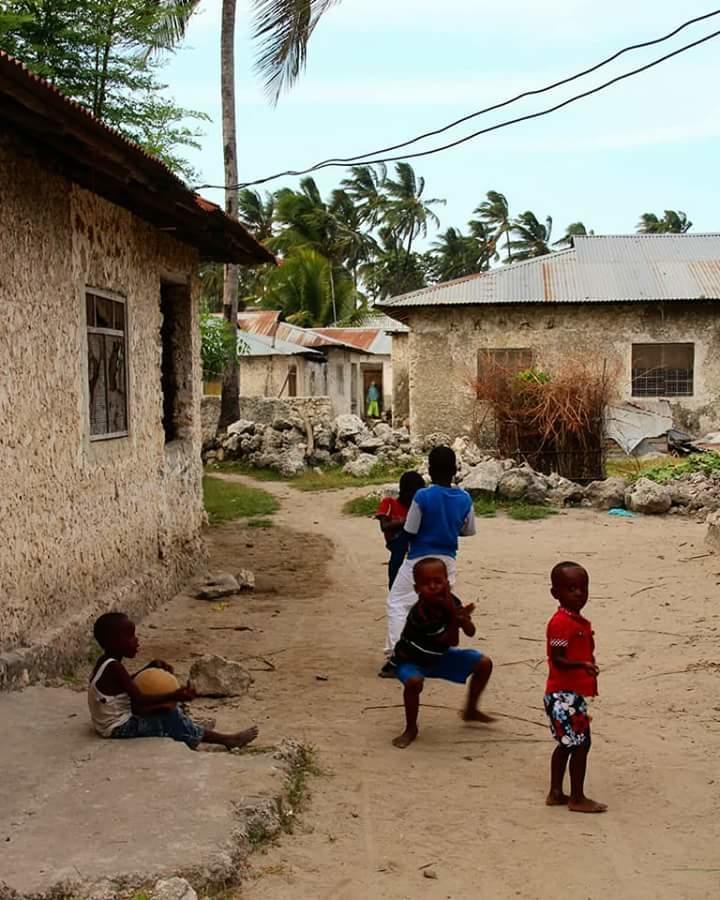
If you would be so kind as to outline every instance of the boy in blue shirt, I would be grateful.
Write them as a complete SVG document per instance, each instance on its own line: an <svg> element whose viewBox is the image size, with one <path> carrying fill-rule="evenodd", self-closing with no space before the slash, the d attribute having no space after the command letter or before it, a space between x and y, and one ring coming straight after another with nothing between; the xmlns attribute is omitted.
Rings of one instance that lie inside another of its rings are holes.
<svg viewBox="0 0 720 900"><path fill-rule="evenodd" d="M390 657L405 625L408 613L418 598L414 584L413 569L419 560L428 557L440 559L445 565L450 586L455 583L458 537L475 535L475 520L472 499L467 492L453 485L457 469L456 455L450 447L438 446L429 453L429 472L432 484L416 493L406 519L404 530L409 535L410 545L406 560L400 568L387 599L387 618L388 630L385 651L388 659L379 674L383 677L395 677L395 669Z"/></svg>

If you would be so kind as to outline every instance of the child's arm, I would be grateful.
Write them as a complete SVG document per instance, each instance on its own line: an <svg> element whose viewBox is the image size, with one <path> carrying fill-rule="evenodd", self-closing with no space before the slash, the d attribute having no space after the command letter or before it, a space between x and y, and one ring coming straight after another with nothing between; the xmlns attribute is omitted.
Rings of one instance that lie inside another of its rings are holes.
<svg viewBox="0 0 720 900"><path fill-rule="evenodd" d="M136 683L122 664L114 660L107 668L98 684L100 690L111 695L125 693L129 695L133 709L141 711L147 707L156 707L165 703L189 701L195 699L196 693L190 685L184 686L175 691L160 695L145 695L138 687Z"/></svg>
<svg viewBox="0 0 720 900"><path fill-rule="evenodd" d="M460 627L466 636L470 637L474 637L476 633L476 627L471 618L476 606L471 603L456 610L457 615Z"/></svg>
<svg viewBox="0 0 720 900"><path fill-rule="evenodd" d="M583 669L589 674L595 676L599 675L599 669L594 661L569 661L566 656L566 646L551 646L551 658L555 665L560 669Z"/></svg>
<svg viewBox="0 0 720 900"><path fill-rule="evenodd" d="M422 511L416 499L413 499L404 524L404 531L410 535L413 536L419 533L422 522Z"/></svg>

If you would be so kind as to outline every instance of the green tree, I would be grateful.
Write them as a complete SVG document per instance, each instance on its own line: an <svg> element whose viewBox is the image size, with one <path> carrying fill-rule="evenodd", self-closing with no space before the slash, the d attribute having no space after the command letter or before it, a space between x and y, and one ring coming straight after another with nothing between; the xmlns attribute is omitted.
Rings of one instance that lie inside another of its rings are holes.
<svg viewBox="0 0 720 900"><path fill-rule="evenodd" d="M200 317L201 353L203 376L206 380L218 378L223 375L234 356L238 356L237 330L232 328L224 318L210 313L207 309L202 309Z"/></svg>
<svg viewBox="0 0 720 900"><path fill-rule="evenodd" d="M682 234L688 232L693 224L688 218L685 212L672 210L665 210L661 218L652 213L643 213L637 226L637 232L649 234L668 233Z"/></svg>
<svg viewBox="0 0 720 900"><path fill-rule="evenodd" d="M385 185L387 199L382 210L382 225L392 230L397 248L403 246L408 264L411 257L414 241L421 236L426 238L430 222L439 228L440 221L432 207L439 205L444 205L446 201L438 198L424 199L425 179L417 176L410 163L399 162L395 168L395 178L386 178Z"/></svg>
<svg viewBox="0 0 720 900"><path fill-rule="evenodd" d="M354 204L360 221L372 228L376 227L381 223L388 199L385 189L387 178L387 170L385 166L381 165L366 165L350 167L350 176L343 179L342 184L343 188Z"/></svg>
<svg viewBox="0 0 720 900"><path fill-rule="evenodd" d="M512 263L511 233L513 228L508 201L504 194L494 191L488 191L485 200L473 212L480 217L480 223L488 228L496 245L504 236L508 263ZM475 224L471 222L471 227Z"/></svg>
<svg viewBox="0 0 720 900"><path fill-rule="evenodd" d="M286 321L303 326L327 326L333 324L352 324L364 311L356 307L354 286L347 273L338 278L329 260L309 246L301 246L293 249L279 267L269 272L266 281L266 291L262 303L265 308L280 309Z"/></svg>
<svg viewBox="0 0 720 900"><path fill-rule="evenodd" d="M178 173L190 178L192 171L182 155L184 149L198 146L198 132L186 121L207 119L203 114L182 108L164 94L165 87L157 78L164 61L156 54L158 49L171 49L162 35L167 3L156 0L6 0L0 15L0 48L17 56L32 70L52 83L65 94L83 105L95 115L162 159Z"/></svg>
<svg viewBox="0 0 720 900"><path fill-rule="evenodd" d="M442 282L487 270L494 250L489 244L480 242L474 235L465 235L458 229L450 227L444 233L440 234L432 246L431 259L432 274L436 280Z"/></svg>
<svg viewBox="0 0 720 900"><path fill-rule="evenodd" d="M583 222L575 222L567 226L565 233L560 239L554 242L553 246L561 247L563 249L568 249L574 247L574 240L576 236L594 235L594 231L588 231Z"/></svg>
<svg viewBox="0 0 720 900"><path fill-rule="evenodd" d="M510 241L509 247L514 253L513 260L520 261L530 259L549 254L551 251L550 242L552 231L552 218L547 216L543 225L532 211L526 211L513 220L510 233L515 235L516 239Z"/></svg>
<svg viewBox="0 0 720 900"><path fill-rule="evenodd" d="M432 264L427 255L414 252L407 254L405 249L399 242L395 233L388 226L379 229L379 248L370 260L361 266L360 274L371 298L375 301L420 289L427 285L429 270Z"/></svg>
<svg viewBox="0 0 720 900"><path fill-rule="evenodd" d="M262 242L268 241L274 236L275 210L276 203L274 194L267 192L262 196L257 190L245 189L239 192L239 212L240 220L256 239Z"/></svg>

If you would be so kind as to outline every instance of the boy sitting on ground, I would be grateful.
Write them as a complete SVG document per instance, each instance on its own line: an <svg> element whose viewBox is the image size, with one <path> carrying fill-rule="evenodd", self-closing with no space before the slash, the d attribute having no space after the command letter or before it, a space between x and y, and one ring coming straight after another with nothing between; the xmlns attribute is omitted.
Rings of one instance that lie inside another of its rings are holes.
<svg viewBox="0 0 720 900"><path fill-rule="evenodd" d="M123 664L123 658L134 658L140 648L134 624L125 613L111 612L100 616L94 624L94 637L104 652L94 667L88 690L88 702L91 719L96 731L104 738L164 737L183 742L193 750L202 742L221 745L229 749L242 747L257 738L258 730L255 726L233 734L222 734L205 728L194 722L175 704L193 700L197 694L189 684L167 694L150 696L142 692ZM145 668L160 668L172 672L172 667L158 659Z"/></svg>
<svg viewBox="0 0 720 900"><path fill-rule="evenodd" d="M551 573L551 594L561 604L547 625L547 653L549 670L544 699L544 705L550 721L551 732L557 743L551 762L551 786L546 802L549 806L562 805L575 812L598 813L606 812L607 806L586 797L584 791L587 758L591 745L590 718L585 697L597 695L598 668L595 661L593 629L590 622L580 614L588 600L589 578L587 571L577 563L567 561L556 564ZM571 796L564 795L563 784L569 761Z"/></svg>
<svg viewBox="0 0 720 900"><path fill-rule="evenodd" d="M419 599L410 611L400 639L396 645L393 660L398 678L403 682L406 725L405 732L393 740L394 746L404 749L418 737L417 723L419 704L425 678L437 678L463 684L470 678L467 700L461 716L465 721L492 722L492 718L478 710L478 701L492 673L492 660L474 649L457 649L460 629L469 637L475 636L476 630L471 618L475 604L464 605L451 593L446 566L442 559L427 557L414 564L414 584Z"/></svg>

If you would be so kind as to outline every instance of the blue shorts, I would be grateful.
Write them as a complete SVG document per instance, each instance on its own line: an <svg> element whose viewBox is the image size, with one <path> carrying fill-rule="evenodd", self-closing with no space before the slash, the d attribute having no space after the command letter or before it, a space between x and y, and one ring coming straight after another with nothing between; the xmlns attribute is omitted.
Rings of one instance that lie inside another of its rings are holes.
<svg viewBox="0 0 720 900"><path fill-rule="evenodd" d="M484 655L477 650L449 648L447 652L440 658L438 662L430 666L425 666L412 662L398 662L396 673L399 680L405 684L410 678L432 678L445 680L460 684L464 684Z"/></svg>
<svg viewBox="0 0 720 900"><path fill-rule="evenodd" d="M154 737L167 738L186 743L191 749L196 749L203 738L205 729L192 721L178 706L177 708L171 711L155 713L143 716L133 715L127 722L113 730L111 737L115 739L146 738Z"/></svg>

